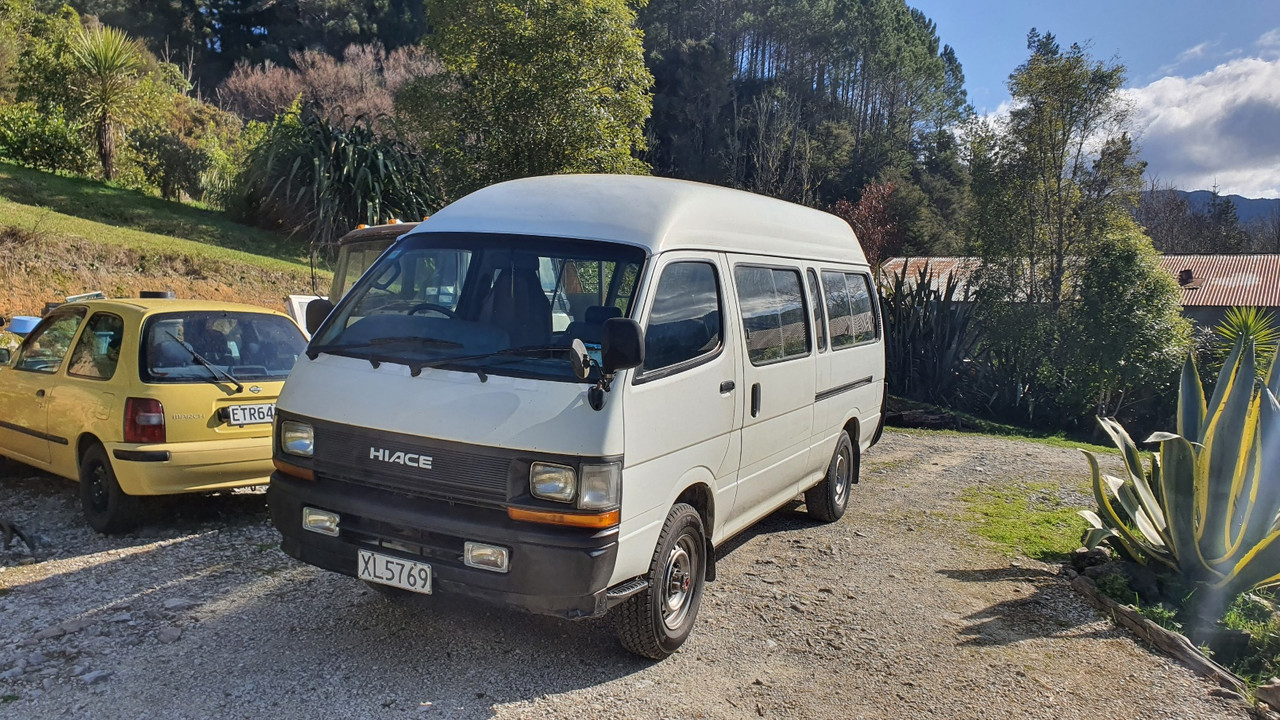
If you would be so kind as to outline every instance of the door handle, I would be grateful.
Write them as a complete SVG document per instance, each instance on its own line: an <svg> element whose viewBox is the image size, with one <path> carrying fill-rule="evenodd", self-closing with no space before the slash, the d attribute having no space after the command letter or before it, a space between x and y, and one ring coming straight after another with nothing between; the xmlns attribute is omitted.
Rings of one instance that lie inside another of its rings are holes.
<svg viewBox="0 0 1280 720"><path fill-rule="evenodd" d="M38 389L35 393L35 394L37 398L41 398L45 397L46 393L45 389Z"/></svg>
<svg viewBox="0 0 1280 720"><path fill-rule="evenodd" d="M736 386L734 380L727 380L720 383L719 392L723 394L728 393L734 390Z"/></svg>
<svg viewBox="0 0 1280 720"><path fill-rule="evenodd" d="M759 382L752 385L751 394L751 417L757 417L760 411L761 399L761 386Z"/></svg>

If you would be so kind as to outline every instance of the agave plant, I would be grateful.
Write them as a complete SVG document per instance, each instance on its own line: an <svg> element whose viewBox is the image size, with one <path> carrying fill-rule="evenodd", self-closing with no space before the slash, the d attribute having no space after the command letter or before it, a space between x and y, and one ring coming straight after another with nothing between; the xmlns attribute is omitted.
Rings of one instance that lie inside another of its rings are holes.
<svg viewBox="0 0 1280 720"><path fill-rule="evenodd" d="M1176 433L1155 432L1146 442L1160 443L1160 452L1152 454L1149 469L1144 469L1138 449L1120 424L1106 417L1098 420L1122 452L1127 477L1119 478L1102 472L1095 456L1087 452L1099 512L1081 511L1093 527L1085 535L1085 543L1090 549L1105 541L1116 545L1139 562L1164 566L1192 582L1207 585L1221 598L1229 598L1255 587L1280 583L1280 411L1280 362L1273 363L1264 383L1259 381L1252 337L1238 338L1223 368L1208 404L1193 359L1189 357L1181 375Z"/></svg>

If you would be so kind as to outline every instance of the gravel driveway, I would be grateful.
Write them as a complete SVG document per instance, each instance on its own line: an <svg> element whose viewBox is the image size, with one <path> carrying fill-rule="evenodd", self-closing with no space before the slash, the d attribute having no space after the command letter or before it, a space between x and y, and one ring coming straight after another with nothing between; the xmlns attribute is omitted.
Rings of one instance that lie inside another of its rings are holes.
<svg viewBox="0 0 1280 720"><path fill-rule="evenodd" d="M1242 707L1209 695L1213 687L1172 661L1148 651L1093 612L1048 565L1006 557L972 534L960 520L962 490L976 483L1033 480L1077 488L1087 469L1078 452L1020 441L892 431L867 455L849 513L835 525L818 525L794 508L783 509L723 549L718 581L709 585L694 635L677 655L656 664L634 658L618 647L607 619L569 623L432 596L391 602L352 579L300 565L279 552L260 492L173 501L163 508L165 519L132 536L106 539L91 532L79 515L75 484L12 465L0 472L0 516L35 534L43 550L38 563L19 551L0 552L0 718L601 717L676 718L1239 718Z"/></svg>

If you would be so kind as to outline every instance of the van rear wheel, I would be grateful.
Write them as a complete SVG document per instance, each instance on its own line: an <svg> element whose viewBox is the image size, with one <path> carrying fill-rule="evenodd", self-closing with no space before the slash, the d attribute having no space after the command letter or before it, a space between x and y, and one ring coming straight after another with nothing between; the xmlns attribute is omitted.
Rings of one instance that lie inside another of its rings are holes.
<svg viewBox="0 0 1280 720"><path fill-rule="evenodd" d="M672 508L661 532L647 577L649 584L647 589L627 599L614 610L619 640L630 652L655 660L664 659L676 651L689 636L696 619L703 593L707 563L705 535L702 520L694 508L681 502Z"/></svg>
<svg viewBox="0 0 1280 720"><path fill-rule="evenodd" d="M847 431L842 431L825 478L819 483L805 492L805 503L808 514L818 520L825 522L835 522L843 516L848 505L852 485L858 481L859 465L859 454Z"/></svg>
<svg viewBox="0 0 1280 720"><path fill-rule="evenodd" d="M139 498L128 495L120 488L105 448L95 444L87 449L81 459L79 471L81 505L88 524L98 533L111 534L126 532L136 527L141 518L141 502Z"/></svg>

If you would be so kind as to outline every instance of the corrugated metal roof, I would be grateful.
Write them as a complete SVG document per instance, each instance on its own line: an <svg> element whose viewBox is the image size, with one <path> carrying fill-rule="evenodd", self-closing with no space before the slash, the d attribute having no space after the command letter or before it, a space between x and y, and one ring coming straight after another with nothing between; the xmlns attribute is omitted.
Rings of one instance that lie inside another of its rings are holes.
<svg viewBox="0 0 1280 720"><path fill-rule="evenodd" d="M1250 255L1165 255L1160 258L1160 265L1178 280L1182 290L1184 306L1202 306L1218 307L1237 306L1280 307L1280 254L1254 254ZM1189 278L1183 274L1186 270L1190 271Z"/></svg>
<svg viewBox="0 0 1280 720"><path fill-rule="evenodd" d="M1163 255L1160 259L1160 266L1178 280L1182 291L1183 307L1215 307L1248 306L1280 308L1280 254L1252 254L1248 255ZM897 274L906 265L909 280L913 280L927 263L934 287L941 287L952 273L959 273L962 285L972 276L980 264L978 257L953 257L891 258L881 265L881 272L885 277ZM1190 271L1189 279L1183 272Z"/></svg>
<svg viewBox="0 0 1280 720"><path fill-rule="evenodd" d="M949 277L956 273L960 282L956 292L956 299L963 297L966 285L981 263L980 259L976 257L949 256L906 258L892 258L883 262L880 268L882 281L899 274L905 264L907 270L906 279L908 286L914 286L922 270L928 267L928 279L935 290L943 290Z"/></svg>

